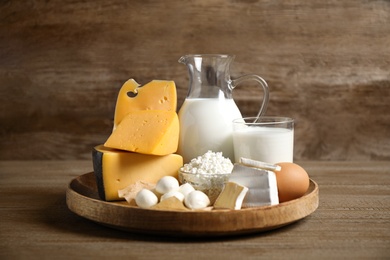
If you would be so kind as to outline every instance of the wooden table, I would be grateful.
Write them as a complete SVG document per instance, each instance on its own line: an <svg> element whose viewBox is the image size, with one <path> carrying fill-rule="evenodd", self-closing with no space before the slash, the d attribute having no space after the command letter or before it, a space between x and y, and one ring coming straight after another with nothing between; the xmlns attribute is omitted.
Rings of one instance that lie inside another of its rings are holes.
<svg viewBox="0 0 390 260"><path fill-rule="evenodd" d="M252 235L216 238L171 238L134 234L105 227L75 215L66 207L65 194L68 183L74 178L92 170L91 161L0 161L0 259L72 259L94 257L119 257L123 259L154 259L165 258L174 259L217 258L235 259L282 258L290 259L315 258L331 259L340 258L390 258L390 162L300 162L312 179L319 184L320 207L311 215L295 223L276 230Z"/></svg>

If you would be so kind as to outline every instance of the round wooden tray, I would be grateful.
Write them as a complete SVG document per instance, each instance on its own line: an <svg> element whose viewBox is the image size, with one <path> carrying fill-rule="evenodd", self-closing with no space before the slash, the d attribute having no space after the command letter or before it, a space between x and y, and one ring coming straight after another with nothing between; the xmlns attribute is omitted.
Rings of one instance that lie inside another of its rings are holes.
<svg viewBox="0 0 390 260"><path fill-rule="evenodd" d="M247 208L239 210L182 211L176 210L167 210L145 209L130 205L126 201L116 202L107 202L99 199L97 189L94 173L92 172L80 176L72 180L69 185L66 194L66 201L69 209L80 216L106 226L126 231L153 234L180 236L221 236L259 232L278 228L299 220L313 213L317 208L319 203L318 186L313 180L310 180L310 185L307 193L301 198L271 206L267 206L255 208Z"/></svg>

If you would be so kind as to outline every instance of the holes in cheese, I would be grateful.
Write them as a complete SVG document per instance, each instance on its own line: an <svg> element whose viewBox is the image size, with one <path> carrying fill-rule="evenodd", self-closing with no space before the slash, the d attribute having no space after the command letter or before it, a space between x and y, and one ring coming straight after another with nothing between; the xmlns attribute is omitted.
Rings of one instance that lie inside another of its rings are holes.
<svg viewBox="0 0 390 260"><path fill-rule="evenodd" d="M176 112L172 111L152 110L144 110L140 111L134 111L126 115L109 137L104 145L107 147L145 154L160 155L165 155L175 153L178 147L179 133L179 120Z"/></svg>
<svg viewBox="0 0 390 260"><path fill-rule="evenodd" d="M177 105L177 100L176 87L174 81L154 80L142 86L140 86L134 79L130 79L124 83L119 92L116 104L114 119L114 129L129 112L140 110L159 110L176 111Z"/></svg>
<svg viewBox="0 0 390 260"><path fill-rule="evenodd" d="M138 96L137 95L137 93L135 92L130 91L126 93L128 94L127 95L131 98Z"/></svg>
<svg viewBox="0 0 390 260"><path fill-rule="evenodd" d="M102 200L110 201L119 200L124 200L118 196L118 191L127 187L140 181L154 184L164 176L172 176L177 178L178 170L183 164L183 160L181 156L176 154L171 154L163 156L148 155L122 151L100 145L95 147L92 152L94 173L96 177L99 196Z"/></svg>

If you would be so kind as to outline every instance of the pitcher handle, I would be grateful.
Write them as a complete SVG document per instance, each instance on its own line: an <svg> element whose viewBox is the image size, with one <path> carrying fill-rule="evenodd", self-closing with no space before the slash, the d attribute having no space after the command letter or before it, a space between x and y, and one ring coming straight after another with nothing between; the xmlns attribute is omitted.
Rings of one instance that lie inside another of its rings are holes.
<svg viewBox="0 0 390 260"><path fill-rule="evenodd" d="M264 92L263 101L259 111L257 115L257 119L258 118L263 115L264 115L267 109L269 98L269 90L267 82L261 77L257 75L251 74L247 75L244 75L233 80L231 80L232 89L233 89L238 85L244 81L253 80L260 84L262 87Z"/></svg>

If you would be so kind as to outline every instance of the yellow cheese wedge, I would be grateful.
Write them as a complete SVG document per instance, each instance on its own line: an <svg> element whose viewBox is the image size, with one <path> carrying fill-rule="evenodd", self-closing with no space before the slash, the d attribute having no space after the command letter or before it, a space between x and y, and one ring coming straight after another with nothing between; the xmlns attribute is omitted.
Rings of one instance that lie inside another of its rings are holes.
<svg viewBox="0 0 390 260"><path fill-rule="evenodd" d="M134 111L126 115L104 144L107 147L145 154L160 155L165 155L175 153L178 147L179 133L179 121L177 113L173 111L151 110L144 110L142 111Z"/></svg>
<svg viewBox="0 0 390 260"><path fill-rule="evenodd" d="M232 182L227 182L229 183L226 183L222 191L216 200L214 204L214 208L219 209L232 209L236 210L241 209L242 203L248 190L248 188Z"/></svg>
<svg viewBox="0 0 390 260"><path fill-rule="evenodd" d="M176 111L177 105L177 98L176 87L174 81L154 80L141 87L134 79L130 79L124 83L119 92L115 109L114 124L114 130L124 117L130 112L140 110L159 110Z"/></svg>
<svg viewBox="0 0 390 260"><path fill-rule="evenodd" d="M96 177L99 196L102 200L111 201L125 199L118 196L118 191L127 187L140 181L148 183L157 183L158 180L165 176L172 176L176 178L179 169L183 164L183 160L181 156L176 154L172 154L164 156L147 155L111 149L100 145L95 147L92 152L94 173Z"/></svg>

